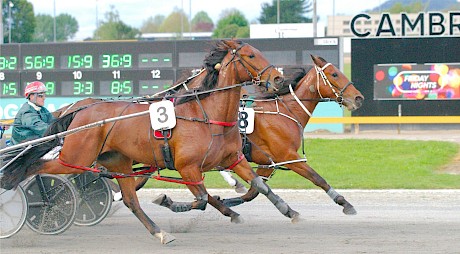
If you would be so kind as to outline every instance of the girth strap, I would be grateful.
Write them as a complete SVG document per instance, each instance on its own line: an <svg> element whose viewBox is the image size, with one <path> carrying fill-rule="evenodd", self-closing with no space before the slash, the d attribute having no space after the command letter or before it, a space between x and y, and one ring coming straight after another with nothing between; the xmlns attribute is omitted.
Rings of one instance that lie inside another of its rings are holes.
<svg viewBox="0 0 460 254"><path fill-rule="evenodd" d="M225 170L231 170L237 165L245 158L244 154L240 153L238 158L237 161L236 161Z"/></svg>

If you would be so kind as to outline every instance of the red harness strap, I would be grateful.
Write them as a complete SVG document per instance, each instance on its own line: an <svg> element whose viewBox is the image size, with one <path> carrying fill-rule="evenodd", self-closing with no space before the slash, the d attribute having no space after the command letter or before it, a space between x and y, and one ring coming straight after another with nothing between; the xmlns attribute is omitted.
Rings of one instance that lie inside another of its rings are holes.
<svg viewBox="0 0 460 254"><path fill-rule="evenodd" d="M225 170L231 170L245 158L244 154L242 153L241 152L237 160L238 161L236 161Z"/></svg>
<svg viewBox="0 0 460 254"><path fill-rule="evenodd" d="M163 177L159 174L159 170L157 175L152 177L157 180L176 183L188 185L196 185L203 184L204 176L201 181L197 182L193 182L183 181L183 180L179 178L167 177ZM149 169L131 173L132 174L122 174L114 173L110 174L111 177L116 179L119 178L133 177L136 176L149 173L153 173L159 169L157 167L151 166ZM72 165L65 162L58 158L57 160L61 165L72 168L79 169L96 173L101 173L102 171L96 168Z"/></svg>
<svg viewBox="0 0 460 254"><path fill-rule="evenodd" d="M218 125L226 127L231 127L236 125L237 124L236 120L235 122L224 122L212 120L209 120L209 123Z"/></svg>
<svg viewBox="0 0 460 254"><path fill-rule="evenodd" d="M95 173L99 173L102 171L96 168L97 167L93 168L81 166L78 166L70 164L67 163L63 161L59 158L57 159L58 163L59 163L64 166L72 168L79 169L87 171L90 171Z"/></svg>
<svg viewBox="0 0 460 254"><path fill-rule="evenodd" d="M160 175L153 176L154 179L162 181L175 183L187 185L198 185L203 184L204 176L201 181L195 182L191 182L185 181L180 178L166 177L162 177L161 175Z"/></svg>

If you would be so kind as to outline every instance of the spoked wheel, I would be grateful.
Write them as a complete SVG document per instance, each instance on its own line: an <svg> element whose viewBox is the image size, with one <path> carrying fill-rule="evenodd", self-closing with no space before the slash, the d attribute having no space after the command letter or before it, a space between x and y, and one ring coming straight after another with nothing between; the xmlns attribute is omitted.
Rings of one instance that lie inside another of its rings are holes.
<svg viewBox="0 0 460 254"><path fill-rule="evenodd" d="M106 179L98 176L90 172L86 172L78 175L71 175L69 178L72 183L75 187L79 194L76 218L74 224L81 226L92 226L97 224L105 218L110 211L113 199L111 189L108 184Z"/></svg>
<svg viewBox="0 0 460 254"><path fill-rule="evenodd" d="M41 234L58 234L63 232L71 226L75 218L78 198L77 193L72 185L66 178L59 175L54 175L42 174L33 178L26 184L24 188L28 203L28 212L26 222L27 225L34 231Z"/></svg>
<svg viewBox="0 0 460 254"><path fill-rule="evenodd" d="M25 222L28 209L26 197L22 188L19 185L16 189L12 190L6 190L0 187L0 238L6 238L11 236L17 233L23 226Z"/></svg>

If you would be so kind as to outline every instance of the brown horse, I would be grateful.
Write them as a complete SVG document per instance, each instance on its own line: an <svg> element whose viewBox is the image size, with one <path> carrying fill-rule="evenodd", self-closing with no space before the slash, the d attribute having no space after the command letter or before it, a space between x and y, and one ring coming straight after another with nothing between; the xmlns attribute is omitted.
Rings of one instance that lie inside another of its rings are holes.
<svg viewBox="0 0 460 254"><path fill-rule="evenodd" d="M99 128L93 128L66 137L59 159L46 161L39 158L57 144L58 140L37 145L28 151L4 169L0 184L7 189L13 188L28 176L40 173L63 174L84 173L89 166L96 162L113 172L131 175L133 161L164 168L166 165L163 147L169 145L174 166L178 171L190 190L196 197L195 201L188 203L171 202L176 211L187 211L193 209L205 209L207 202L217 207L220 202L209 196L202 182L202 173L219 165L227 167L236 165L233 169L238 175L268 197L285 216L292 218L299 216L283 200L274 194L261 178L256 175L247 161L240 155L241 139L236 126L241 84L247 80L260 85L279 85L283 80L282 76L263 56L258 50L249 45L238 41L218 41L204 61L206 71L202 87L204 92L195 91L179 96L175 106L177 122L171 138L167 143L153 139L148 112L149 105L125 102L98 103L60 118L49 130L50 135L66 129L72 129L115 117L137 114L138 116L103 125ZM123 194L124 203L144 225L152 235L159 238L162 243L169 243L175 238L160 229L145 213L140 206L135 191L134 178L117 178ZM234 219L239 215L225 207L219 210ZM192 96L193 100L183 99ZM203 98L201 94L210 95Z"/></svg>
<svg viewBox="0 0 460 254"><path fill-rule="evenodd" d="M247 159L260 165L256 172L261 176L269 178L277 166L282 165L307 179L324 190L334 202L344 207L343 212L349 215L357 213L352 205L341 195L336 191L312 168L306 163L306 159L301 157L298 152L303 143L303 131L319 101L330 99L336 100L340 104L346 106L350 111L360 108L364 99L363 95L359 92L340 70L320 57L311 56L315 65L308 72L301 70L297 80L291 85L281 88L275 95L270 98L256 99L252 105L256 113L254 121L254 132L242 138L252 145ZM254 199L258 194L257 190L251 187L249 191L240 198L224 199L223 203L228 206L237 205Z"/></svg>
<svg viewBox="0 0 460 254"><path fill-rule="evenodd" d="M304 177L323 189L336 203L344 207L343 212L348 215L356 214L355 209L343 196L339 194L312 168L306 163L306 159L301 157L297 152L302 144L303 140L303 131L318 102L324 100L333 99L344 105L350 110L355 110L360 107L364 98L343 73L320 57L311 56L316 67L311 69L307 74L304 68L293 75L297 78L291 86L296 97L300 98L298 102L290 92L288 86L276 93L276 97L256 100L253 106L256 110L255 129L252 134L244 135L246 141L253 145L250 153L247 159L261 165L269 165L260 167L256 173L262 176L270 177L275 169L276 163L280 163ZM241 198L223 200L225 205L232 206L247 202L255 198L259 193L252 187L249 192ZM97 103L97 99L86 99L78 102L75 106L81 106L91 103ZM140 189L149 178L139 178L136 183L136 190ZM162 202L164 206L171 207L168 203ZM302 107L299 101L304 101L304 107ZM242 98L247 94L242 91ZM285 131L295 129L299 131ZM194 84L187 86L193 88Z"/></svg>

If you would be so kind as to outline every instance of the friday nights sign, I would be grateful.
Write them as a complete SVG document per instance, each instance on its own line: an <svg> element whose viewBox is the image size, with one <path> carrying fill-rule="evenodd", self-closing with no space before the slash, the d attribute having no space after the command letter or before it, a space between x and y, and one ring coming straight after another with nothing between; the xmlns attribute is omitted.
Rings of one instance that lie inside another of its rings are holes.
<svg viewBox="0 0 460 254"><path fill-rule="evenodd" d="M350 24L350 27L353 34L358 37L364 37L373 36L377 37L382 36L406 36L406 31L418 31L420 36L431 36L452 35L456 32L460 32L460 11L453 11L448 13L434 12L430 12L426 13L422 12L417 15L415 19L411 19L407 13L400 13L400 22L397 22L391 19L391 15L388 13L382 13L378 20L378 28L373 35L369 29L360 32L357 28L359 23L365 23L370 21L375 24L373 17L367 14L359 14L353 17Z"/></svg>

